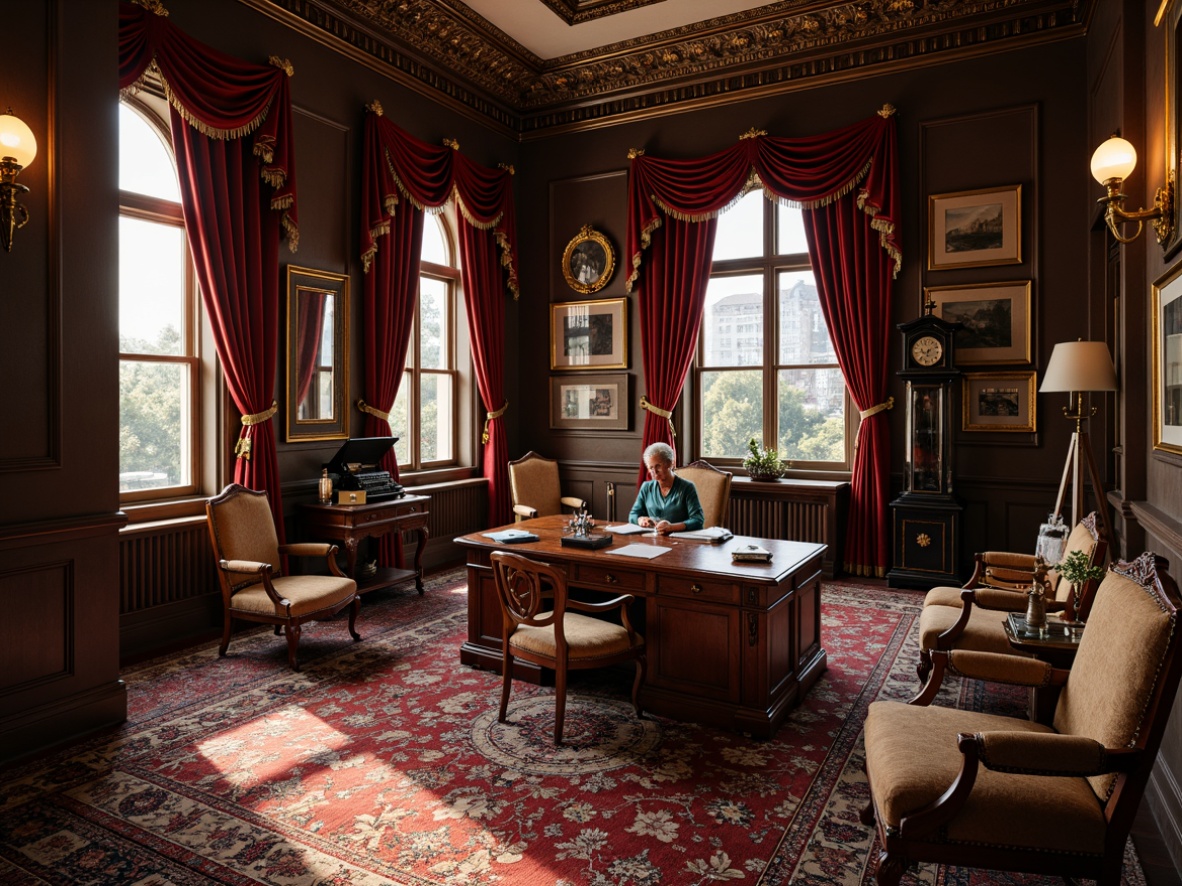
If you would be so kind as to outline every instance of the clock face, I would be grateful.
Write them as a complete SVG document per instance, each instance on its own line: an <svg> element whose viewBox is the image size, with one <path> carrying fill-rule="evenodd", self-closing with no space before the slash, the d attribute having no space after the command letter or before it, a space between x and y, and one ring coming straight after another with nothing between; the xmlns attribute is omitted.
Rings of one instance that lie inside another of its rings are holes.
<svg viewBox="0 0 1182 886"><path fill-rule="evenodd" d="M912 343L911 350L912 359L919 365L925 367L932 367L941 361L944 352L942 343L937 337L926 335L917 339Z"/></svg>

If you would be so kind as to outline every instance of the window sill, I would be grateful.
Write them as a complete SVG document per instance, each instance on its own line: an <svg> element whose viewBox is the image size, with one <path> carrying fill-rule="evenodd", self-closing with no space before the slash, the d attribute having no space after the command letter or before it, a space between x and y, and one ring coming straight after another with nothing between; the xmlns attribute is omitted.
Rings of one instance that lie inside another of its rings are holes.
<svg viewBox="0 0 1182 886"><path fill-rule="evenodd" d="M205 508L206 496L187 496L182 498L159 501L126 503L121 506L121 510L127 515L129 525L195 517L205 518Z"/></svg>

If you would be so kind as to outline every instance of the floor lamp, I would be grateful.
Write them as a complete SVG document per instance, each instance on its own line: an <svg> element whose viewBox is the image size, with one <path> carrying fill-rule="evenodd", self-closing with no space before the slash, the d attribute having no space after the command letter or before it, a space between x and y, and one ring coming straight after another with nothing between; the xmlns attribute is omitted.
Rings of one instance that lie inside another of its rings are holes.
<svg viewBox="0 0 1182 886"><path fill-rule="evenodd" d="M1085 421L1097 412L1093 405L1085 414L1082 395L1086 392L1116 391L1118 387L1113 362L1105 342L1078 341L1064 342L1055 345L1040 388L1040 392L1068 392L1070 404L1063 409L1065 417L1077 423L1071 439L1054 513L1060 515L1069 478L1072 488L1071 526L1076 525L1083 516L1084 505L1083 472L1086 467L1097 503L1097 508L1105 537L1111 550L1115 550L1104 487L1101 481L1091 447Z"/></svg>

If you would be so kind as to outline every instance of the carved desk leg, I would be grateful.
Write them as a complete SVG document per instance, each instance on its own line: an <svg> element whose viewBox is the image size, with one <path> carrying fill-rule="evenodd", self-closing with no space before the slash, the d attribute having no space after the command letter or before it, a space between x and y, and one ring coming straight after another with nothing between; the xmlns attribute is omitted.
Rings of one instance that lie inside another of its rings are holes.
<svg viewBox="0 0 1182 886"><path fill-rule="evenodd" d="M422 577L423 577L422 559L425 547L429 534L427 527L424 526L417 529L418 542L414 558L414 565L416 576L416 589L420 595L424 594Z"/></svg>

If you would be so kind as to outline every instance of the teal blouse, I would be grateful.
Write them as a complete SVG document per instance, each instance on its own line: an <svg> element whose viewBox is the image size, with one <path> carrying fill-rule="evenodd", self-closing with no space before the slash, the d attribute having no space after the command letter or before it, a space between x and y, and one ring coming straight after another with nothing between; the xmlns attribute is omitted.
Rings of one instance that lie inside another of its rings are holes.
<svg viewBox="0 0 1182 886"><path fill-rule="evenodd" d="M674 524L684 522L687 531L702 530L704 521L703 512L696 489L693 483L675 475L673 484L667 496L662 496L659 484L656 480L646 481L642 484L628 518L630 523L638 523L641 516L647 516L657 521L664 520Z"/></svg>

